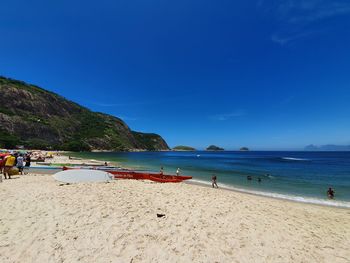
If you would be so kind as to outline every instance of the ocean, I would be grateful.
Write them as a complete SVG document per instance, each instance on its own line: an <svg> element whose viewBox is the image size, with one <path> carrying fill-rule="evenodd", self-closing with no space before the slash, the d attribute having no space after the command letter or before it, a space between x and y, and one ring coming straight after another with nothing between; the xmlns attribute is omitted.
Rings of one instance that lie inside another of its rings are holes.
<svg viewBox="0 0 350 263"><path fill-rule="evenodd" d="M168 174L175 174L177 168L181 168L181 174L193 176L192 181L209 185L213 174L217 175L219 187L260 195L303 202L350 208L350 152L304 152L278 151L220 152L194 151L196 152L139 152L127 153L117 152L85 153L74 153L74 156L95 159L119 162L122 165L139 170L159 171L161 166L165 167L164 172ZM335 189L335 200L328 200L326 193L329 186ZM253 180L247 180L247 176L251 176Z"/></svg>

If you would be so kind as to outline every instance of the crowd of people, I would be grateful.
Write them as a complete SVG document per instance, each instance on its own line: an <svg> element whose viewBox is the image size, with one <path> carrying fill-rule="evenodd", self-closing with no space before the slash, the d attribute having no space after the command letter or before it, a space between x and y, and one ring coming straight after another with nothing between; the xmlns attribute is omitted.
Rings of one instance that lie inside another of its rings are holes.
<svg viewBox="0 0 350 263"><path fill-rule="evenodd" d="M4 174L4 178L7 179L11 179L11 175L13 174L13 170L17 168L19 174L27 173L29 172L24 170L29 168L31 164L31 154L29 153L25 154L14 152L15 153L7 154L2 154L0 157L0 174Z"/></svg>

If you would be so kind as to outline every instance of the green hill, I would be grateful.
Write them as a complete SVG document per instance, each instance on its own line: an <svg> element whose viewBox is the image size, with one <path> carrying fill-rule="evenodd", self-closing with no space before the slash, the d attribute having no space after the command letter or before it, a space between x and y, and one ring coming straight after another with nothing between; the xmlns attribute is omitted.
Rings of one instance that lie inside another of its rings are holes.
<svg viewBox="0 0 350 263"><path fill-rule="evenodd" d="M213 145L211 145L205 149L208 151L224 151L224 149L220 147Z"/></svg>
<svg viewBox="0 0 350 263"><path fill-rule="evenodd" d="M43 89L34 85L27 84L24 82L2 77L0 77L0 148L12 148L18 145L23 145L27 148L68 150L77 151L102 150L110 150L123 151L135 149L150 150L165 150L169 149L167 144L158 134L149 134L131 131L127 124L118 118L104 113L93 112L86 108L66 99L59 95Z"/></svg>
<svg viewBox="0 0 350 263"><path fill-rule="evenodd" d="M177 146L172 149L175 151L195 151L196 149L192 147L188 146L184 146L180 145L181 146Z"/></svg>

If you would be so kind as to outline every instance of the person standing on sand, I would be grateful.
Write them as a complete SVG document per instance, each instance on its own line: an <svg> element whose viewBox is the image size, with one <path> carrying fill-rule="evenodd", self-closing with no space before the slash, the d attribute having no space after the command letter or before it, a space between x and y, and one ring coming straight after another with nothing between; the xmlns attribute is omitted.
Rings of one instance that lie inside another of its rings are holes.
<svg viewBox="0 0 350 263"><path fill-rule="evenodd" d="M28 172L24 174L28 174L30 165L31 165L31 158L29 154L28 153L25 159L25 168L27 171Z"/></svg>
<svg viewBox="0 0 350 263"><path fill-rule="evenodd" d="M212 187L215 188L215 185L217 189L218 188L217 181L217 176L213 174L212 179Z"/></svg>
<svg viewBox="0 0 350 263"><path fill-rule="evenodd" d="M21 153L17 158L17 164L16 164L20 174L23 175L24 161L23 155Z"/></svg>
<svg viewBox="0 0 350 263"><path fill-rule="evenodd" d="M0 174L2 174L4 169L5 161L5 156L1 156L0 159Z"/></svg>
<svg viewBox="0 0 350 263"><path fill-rule="evenodd" d="M2 175L4 166L4 161L5 163L4 158L2 155L0 158L0 183L4 182L3 181Z"/></svg>
<svg viewBox="0 0 350 263"><path fill-rule="evenodd" d="M10 156L6 158L4 170L4 176L6 180L8 175L8 179L11 179L11 175L9 173L10 170L12 169L16 162L16 157L14 155L10 155Z"/></svg>

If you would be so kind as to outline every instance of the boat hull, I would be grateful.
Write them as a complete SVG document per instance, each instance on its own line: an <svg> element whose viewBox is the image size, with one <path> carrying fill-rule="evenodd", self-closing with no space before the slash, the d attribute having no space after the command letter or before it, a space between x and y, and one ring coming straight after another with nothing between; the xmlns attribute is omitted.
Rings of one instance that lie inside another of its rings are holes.
<svg viewBox="0 0 350 263"><path fill-rule="evenodd" d="M192 179L192 177L190 176L176 176L157 173L153 173L137 171L125 170L103 170L106 172L113 174L115 179L126 179L147 180L151 180L150 177L161 179L172 180L178 180L180 181ZM78 169L85 169L80 167L79 168L69 167L63 167L63 170ZM95 169L93 168L86 168L89 169Z"/></svg>
<svg viewBox="0 0 350 263"><path fill-rule="evenodd" d="M156 182L163 183L179 183L183 181L184 180L179 179L165 178L151 176L150 175L149 180Z"/></svg>

